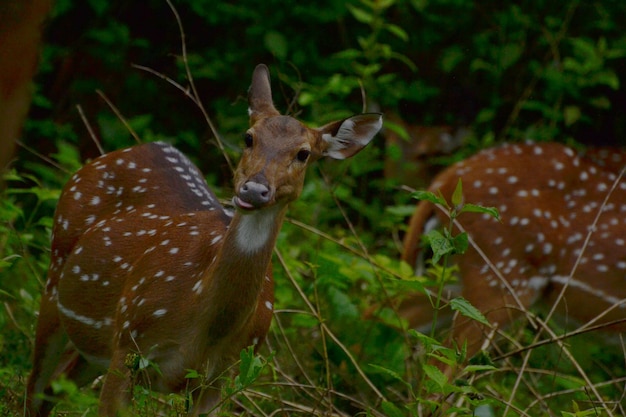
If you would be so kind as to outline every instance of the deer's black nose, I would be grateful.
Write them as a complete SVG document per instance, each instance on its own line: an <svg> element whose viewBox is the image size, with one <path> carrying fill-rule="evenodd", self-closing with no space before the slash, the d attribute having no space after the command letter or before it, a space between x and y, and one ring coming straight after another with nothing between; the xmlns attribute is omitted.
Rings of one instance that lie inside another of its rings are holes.
<svg viewBox="0 0 626 417"><path fill-rule="evenodd" d="M246 181L241 187L238 194L239 199L255 207L259 207L269 202L271 197L271 193L268 185L254 181Z"/></svg>

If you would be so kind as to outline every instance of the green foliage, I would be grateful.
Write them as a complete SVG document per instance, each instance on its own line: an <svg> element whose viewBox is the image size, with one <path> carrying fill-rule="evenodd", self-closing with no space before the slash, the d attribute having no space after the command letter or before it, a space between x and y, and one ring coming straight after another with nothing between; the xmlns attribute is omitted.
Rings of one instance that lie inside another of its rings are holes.
<svg viewBox="0 0 626 417"><path fill-rule="evenodd" d="M67 379L65 375L63 375L52 383L52 389L55 395L56 396L63 399L57 403L58 410L59 409L67 410L69 412L77 412L84 413L87 415L96 415L96 413L98 402L96 397L91 393L81 391L73 381Z"/></svg>
<svg viewBox="0 0 626 417"><path fill-rule="evenodd" d="M471 319L479 322L485 325L489 325L489 323L480 311L473 306L466 300L461 297L458 297L451 300L450 302L452 310L458 311L462 315Z"/></svg>
<svg viewBox="0 0 626 417"><path fill-rule="evenodd" d="M553 140L570 143L625 145L626 121L622 116L626 54L625 8L621 2L482 2L463 0L323 0L315 2L181 0L174 2L184 27L187 56L183 57L179 30L172 12L163 1L56 0L35 85L33 104L19 150L0 197L0 404L0 415L23 415L20 402L29 368L39 301L49 260L49 242L54 206L64 182L87 160L99 154L75 106L80 105L88 124L107 151L134 144L129 125L142 141L171 141L197 163L218 195L228 198L231 173L201 112L198 100L212 119L229 158L236 159L247 123L245 96L251 70L259 61L271 65L276 107L318 125L364 110L398 114L410 123L466 125L474 132L468 144L450 161L505 140ZM429 411L462 415L501 415L510 403L509 415L595 415L583 380L557 347L536 347L528 365L516 357L507 362L482 357L462 370L462 378L451 381L427 360L456 365L465 361L464 347L444 348L434 324L428 334L406 329L406 319L399 317L391 299L436 288L429 298L437 319L444 287L455 280L455 270L448 260L468 249L467 235L452 233L452 227L427 235L434 255L425 277L416 277L411 267L398 261L398 239L413 208L412 196L442 205L453 220L484 213L497 218L497 211L463 202L461 184L450 203L435 194L402 192L381 174L386 153L379 138L371 147L346 163L321 162L310 171L300 200L290 208L289 217L299 220L286 223L279 238L274 270L277 312L268 340L259 357L250 350L241 352L238 375L227 380L225 408L259 416L287 408L301 414L417 416ZM602 382L615 377L610 371L623 361L623 355L610 353L595 339L570 342L592 380ZM63 396L56 413L94 414L96 393L60 378L54 386ZM134 401L140 415L183 415L185 398L167 396L154 400L154 394L138 385ZM451 300L451 309L482 323L486 319L464 300ZM617 383L602 390L608 403L623 398ZM531 342L531 328L511 331L511 339ZM449 410L441 410L442 397L455 394L459 400ZM527 374L521 390L513 394L510 387ZM188 379L202 378L200 370L188 370ZM137 365L142 370L152 365L141 358ZM154 402L173 405L166 412ZM157 74L131 66L145 66Z"/></svg>
<svg viewBox="0 0 626 417"><path fill-rule="evenodd" d="M233 387L231 389L227 389L228 394L232 395L249 387L258 379L266 364L266 362L259 356L255 354L253 345L249 347L249 348L241 351L240 357L239 370L238 374L235 378Z"/></svg>

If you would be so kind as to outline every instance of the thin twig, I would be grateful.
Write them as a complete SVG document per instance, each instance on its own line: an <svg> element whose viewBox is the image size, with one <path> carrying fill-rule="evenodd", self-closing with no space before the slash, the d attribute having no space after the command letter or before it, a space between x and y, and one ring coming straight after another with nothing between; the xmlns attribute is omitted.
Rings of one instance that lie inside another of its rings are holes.
<svg viewBox="0 0 626 417"><path fill-rule="evenodd" d="M207 123L215 138L219 148L231 171L234 171L234 167L225 149L219 134L203 104L194 82L188 62L188 58L186 44L186 37L182 21L177 10L170 0L166 0L166 1L175 17L179 29L181 40L181 46L182 58L188 82L193 92L194 101L202 113Z"/></svg>
<svg viewBox="0 0 626 417"><path fill-rule="evenodd" d="M108 98L99 88L96 92L105 102L113 112L120 121L122 122L125 127L133 137L138 144L142 143L142 142L138 135L119 110Z"/></svg>
<svg viewBox="0 0 626 417"><path fill-rule="evenodd" d="M80 104L76 106L82 121L86 128L92 140L97 147L101 155L105 153L97 136L91 126L91 125L85 115L81 105Z"/></svg>
<svg viewBox="0 0 626 417"><path fill-rule="evenodd" d="M16 139L15 142L16 144L49 164L66 174L72 173L66 169L55 161L48 157L36 151L32 148L28 146L20 140Z"/></svg>
<svg viewBox="0 0 626 417"><path fill-rule="evenodd" d="M517 349L506 352L493 358L494 361L498 361L510 357L515 356L521 353L564 340L584 334L607 328L613 326L626 323L626 318L623 318L587 327L582 327L574 331L559 335L554 338L550 338L535 342L529 345L521 347Z"/></svg>

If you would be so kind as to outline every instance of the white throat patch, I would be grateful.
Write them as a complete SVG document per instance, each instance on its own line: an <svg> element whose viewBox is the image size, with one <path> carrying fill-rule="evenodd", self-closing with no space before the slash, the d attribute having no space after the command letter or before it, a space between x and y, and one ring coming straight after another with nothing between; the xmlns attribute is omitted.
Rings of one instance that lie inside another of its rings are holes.
<svg viewBox="0 0 626 417"><path fill-rule="evenodd" d="M281 210L280 206L274 207L248 214L241 215L240 221L236 233L236 241L238 246L243 252L252 253L256 252L266 245L275 227L276 218Z"/></svg>

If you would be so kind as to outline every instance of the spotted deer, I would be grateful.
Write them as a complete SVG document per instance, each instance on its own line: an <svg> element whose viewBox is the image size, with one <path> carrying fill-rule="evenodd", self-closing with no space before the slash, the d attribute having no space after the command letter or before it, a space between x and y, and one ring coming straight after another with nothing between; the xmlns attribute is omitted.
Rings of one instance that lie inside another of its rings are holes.
<svg viewBox="0 0 626 417"><path fill-rule="evenodd" d="M459 266L460 294L480 310L494 326L504 327L534 304L541 302L549 306L558 303L558 310L568 318L584 325L606 323L626 318L626 178L621 176L626 165L626 151L603 149L592 150L586 155L579 155L571 148L555 143L507 145L483 151L448 168L435 178L429 189L434 192L441 191L449 202L458 180L462 179L465 202L498 208L502 218L501 223L487 215L469 213L461 215L459 222L485 256L472 247L464 254L451 260ZM415 266L420 252L419 240L429 220L436 217L440 223L448 224L449 218L429 202L420 202L413 215L404 242L403 260ZM488 330L477 322L460 317L454 317L451 339L460 346L467 341L469 356L475 354L484 342ZM422 325L433 315L427 312L431 305L422 296L416 295L404 300L398 309L413 327ZM625 321L609 327L618 331L626 330ZM599 220L592 230L597 215ZM563 297L558 296L565 287Z"/></svg>
<svg viewBox="0 0 626 417"><path fill-rule="evenodd" d="M308 164L322 157L341 159L351 157L365 147L382 127L381 114L362 114L311 129L292 117L280 115L272 103L269 70L261 64L254 71L248 97L250 126L244 137L245 149L234 175L234 215L225 209L207 186L199 170L180 152L166 143L149 143L105 154L80 169L64 187L54 219L51 262L37 326L34 364L27 388L27 405L31 415L46 416L53 405L48 399L50 381L62 373L82 385L102 373L106 374L100 395L99 415L114 416L130 406L131 371L125 362L132 352L150 360L159 371L149 370L145 379L152 390L167 392L192 392L191 416L210 412L220 400L220 378L235 361L243 347L261 344L271 323L274 299L271 262L272 252L289 203L299 198ZM203 374L201 381L184 378L190 368Z"/></svg>

